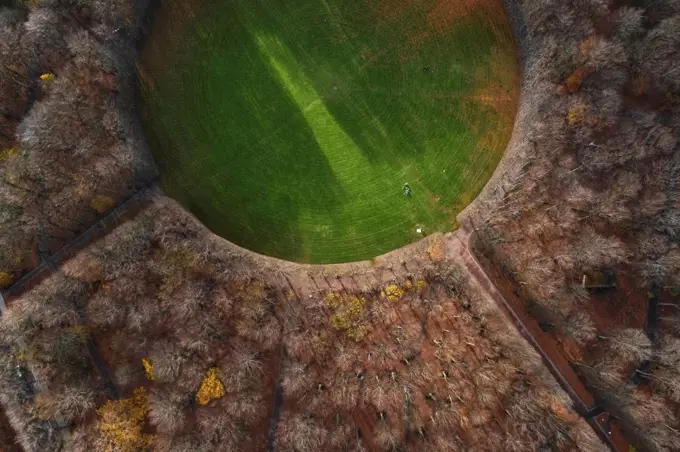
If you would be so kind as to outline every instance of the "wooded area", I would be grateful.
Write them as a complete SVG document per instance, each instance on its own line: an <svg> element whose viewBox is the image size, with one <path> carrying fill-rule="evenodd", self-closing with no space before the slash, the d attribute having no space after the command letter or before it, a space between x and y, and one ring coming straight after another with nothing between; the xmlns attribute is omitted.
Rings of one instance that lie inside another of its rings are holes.
<svg viewBox="0 0 680 452"><path fill-rule="evenodd" d="M673 305L679 301L669 293L679 286L680 264L680 198L676 189L679 167L680 108L680 3L674 0L633 2L527 0L522 3L525 32L530 43L525 51L526 69L522 104L511 144L495 178L474 206L460 218L475 228L482 243L480 252L501 268L537 319L553 331L568 358L605 401L606 408L617 415L639 439L641 449L658 451L680 449L680 429L676 391L669 383L680 379L680 369L674 363L677 312L670 308L661 320L652 308L663 295ZM598 289L590 286L604 272L615 276L615 287Z"/></svg>
<svg viewBox="0 0 680 452"><path fill-rule="evenodd" d="M135 41L147 2L109 1L97 0L92 2L60 1L32 1L13 9L0 9L0 164L2 168L0 182L0 285L6 287L46 257L70 241L108 211L154 179L156 170L146 146L134 105L136 79L134 71Z"/></svg>
<svg viewBox="0 0 680 452"><path fill-rule="evenodd" d="M601 451L603 446L590 428L570 407L570 402L532 348L516 333L494 302L481 296L456 263L440 259L381 284L372 278L386 270L379 266L337 275L330 285L312 291L298 284L296 274L262 268L251 256L224 245L172 201L161 199L96 243L79 253L39 286L13 301L0 322L1 342L7 351L0 395L15 430L32 433L19 438L25 450L134 450L152 443L154 450L264 450L273 443L277 450L303 451L394 450L490 450L529 451L544 443L559 451ZM359 278L376 281L364 286Z"/></svg>
<svg viewBox="0 0 680 452"><path fill-rule="evenodd" d="M218 443L240 450L322 450L600 450L604 447L574 411L532 349L508 325L495 306L480 298L462 271L448 261L389 279L350 274L343 280L366 279L347 290L340 276L324 273L327 289L301 295L283 267L262 267L259 261L222 243L172 201L161 198L108 235L79 252L45 280L10 303L0 322L0 403L23 450L135 450L153 444L154 450L216 450ZM676 189L680 155L680 1L526 0L513 3L524 59L524 91L512 141L493 181L460 219L477 231L481 255L505 276L497 282L518 294L590 387L636 439L638 450L671 451L680 449L680 405L679 200ZM134 107L134 47L146 2L38 0L0 12L0 286L7 286L156 177L156 170L146 148Z"/></svg>

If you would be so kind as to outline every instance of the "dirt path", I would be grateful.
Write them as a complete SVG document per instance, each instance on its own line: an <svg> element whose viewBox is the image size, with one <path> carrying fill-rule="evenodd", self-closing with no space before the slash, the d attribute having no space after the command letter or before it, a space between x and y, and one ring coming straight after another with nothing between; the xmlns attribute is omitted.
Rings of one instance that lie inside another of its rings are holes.
<svg viewBox="0 0 680 452"><path fill-rule="evenodd" d="M17 297L49 276L58 269L60 264L97 239L104 236L128 219L133 216L156 197L160 195L160 190L154 186L139 191L85 231L45 260L39 265L13 284L7 289L0 292L0 314L4 312L13 298Z"/></svg>
<svg viewBox="0 0 680 452"><path fill-rule="evenodd" d="M611 417L597 405L593 396L586 388L558 348L554 340L541 330L537 322L524 311L521 301L501 292L471 252L470 246L474 238L470 231L464 228L446 235L436 234L370 261L324 266L314 266L282 261L243 250L250 258L270 269L291 276L289 283L299 296L308 296L315 292L331 289L368 288L383 284L433 264L433 260L449 259L456 262L467 270L472 283L477 285L482 292L499 305L521 334L537 351L555 379L572 400L575 410L588 421L601 439L614 451L627 452L629 444L623 437L617 426L604 422ZM95 240L103 236L141 210L161 194L154 187L141 191L113 211L103 219L53 255L39 266L0 295L0 311L5 312L5 304L48 277L64 261ZM275 411L270 428L275 431L278 415ZM107 372L99 368L101 376L107 380ZM338 275L330 278L326 275Z"/></svg>
<svg viewBox="0 0 680 452"><path fill-rule="evenodd" d="M537 322L524 311L521 301L501 292L470 250L472 235L470 230L461 229L445 235L434 234L421 241L378 257L372 263L360 262L327 266L311 266L273 260L258 255L258 259L266 259L269 265L285 268L290 277L289 284L296 294L304 297L320 291L346 289L345 284L349 287L374 287L391 282L409 273L434 264L434 260L452 260L467 270L472 285L476 285L485 296L491 299L499 306L519 332L538 353L553 376L570 398L577 413L589 423L601 440L616 452L628 452L630 444L625 438L615 422L611 423L611 417L590 393L559 349L554 339L541 330ZM443 246L442 251L433 251L439 247L437 243ZM336 275L332 278L326 277L326 273Z"/></svg>
<svg viewBox="0 0 680 452"><path fill-rule="evenodd" d="M153 186L142 190L117 207L106 216L48 258L5 291L0 292L0 317L5 312L12 299L18 297L60 269L60 264L97 239L104 236L139 211L161 192ZM104 387L111 398L118 398L119 394L114 384L107 366L103 360L96 345L89 337L86 345L89 357L97 371ZM34 377L29 364L28 369L32 386L36 395L44 394L49 391L47 382L41 381ZM61 415L57 414L54 421L64 443L68 440L70 432L65 428L68 424ZM19 348L23 350L27 347L22 341L18 341Z"/></svg>
<svg viewBox="0 0 680 452"><path fill-rule="evenodd" d="M623 436L617 425L609 425L610 415L597 405L594 398L581 381L559 349L553 339L543 332L536 321L527 315L522 308L510 302L501 294L470 250L470 244L473 239L471 231L465 229L461 229L447 237L447 254L449 258L458 262L467 269L469 276L486 295L497 303L502 310L507 314L522 336L534 347L553 376L572 400L575 410L584 417L604 443L608 445L613 451L628 452L630 444Z"/></svg>

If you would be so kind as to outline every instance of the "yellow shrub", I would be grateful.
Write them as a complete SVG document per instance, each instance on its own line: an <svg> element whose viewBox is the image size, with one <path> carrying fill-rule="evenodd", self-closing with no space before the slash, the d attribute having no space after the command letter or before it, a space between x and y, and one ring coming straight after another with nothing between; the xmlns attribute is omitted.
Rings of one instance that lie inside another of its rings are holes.
<svg viewBox="0 0 680 452"><path fill-rule="evenodd" d="M3 271L0 271L0 287L5 288L10 286L13 282L13 278L11 274L7 272Z"/></svg>
<svg viewBox="0 0 680 452"><path fill-rule="evenodd" d="M264 292L265 292L264 288L260 282L254 282L256 283L249 284L246 288L247 299L251 300L258 301L264 297Z"/></svg>
<svg viewBox="0 0 680 452"><path fill-rule="evenodd" d="M76 336L80 341L84 343L87 341L88 335L88 331L87 327L82 325L78 325L71 328L70 327L70 332Z"/></svg>
<svg viewBox="0 0 680 452"><path fill-rule="evenodd" d="M583 104L579 104L571 107L568 111L568 115L567 119L569 124L574 124L582 122L585 119L587 107Z"/></svg>
<svg viewBox="0 0 680 452"><path fill-rule="evenodd" d="M142 363L145 370L145 372L146 378L153 381L155 378L153 374L153 367L151 363L148 359L142 359Z"/></svg>
<svg viewBox="0 0 680 452"><path fill-rule="evenodd" d="M368 332L368 328L363 324L366 301L365 297L360 297L353 295L329 293L326 297L326 304L335 311L331 316L330 321L333 328L337 330L343 331L352 339L356 341L362 340Z"/></svg>
<svg viewBox="0 0 680 452"><path fill-rule="evenodd" d="M148 394L144 388L137 388L131 397L116 401L110 400L96 411L100 417L99 429L109 443L108 451L133 452L146 449L150 446L153 440L153 436L142 433L145 418L148 411Z"/></svg>
<svg viewBox="0 0 680 452"><path fill-rule="evenodd" d="M223 384L219 378L219 370L216 368L210 368L203 380L200 388L196 396L196 399L200 405L207 405L211 401L223 397L225 393L225 389Z"/></svg>
<svg viewBox="0 0 680 452"><path fill-rule="evenodd" d="M341 297L337 294L331 292L327 294L325 298L326 304L330 307L335 308L340 303L341 299Z"/></svg>
<svg viewBox="0 0 680 452"><path fill-rule="evenodd" d="M355 341L359 342L364 339L364 338L368 332L368 328L364 325L357 325L349 328L346 332L347 336Z"/></svg>
<svg viewBox="0 0 680 452"><path fill-rule="evenodd" d="M55 75L51 73L45 73L40 76L40 77L42 88L45 89L55 80Z"/></svg>
<svg viewBox="0 0 680 452"><path fill-rule="evenodd" d="M384 292L381 292L381 296L386 297L388 301L393 302L401 298L404 294L404 290L399 287L398 285L394 284L390 284L385 288Z"/></svg>
<svg viewBox="0 0 680 452"><path fill-rule="evenodd" d="M1 151L0 154L0 162L8 160L11 156L19 152L21 150L17 147L11 147L13 148L8 148Z"/></svg>
<svg viewBox="0 0 680 452"><path fill-rule="evenodd" d="M112 208L115 204L115 202L112 198L107 196L99 195L92 199L90 206L96 211L101 214L105 213L107 211Z"/></svg>

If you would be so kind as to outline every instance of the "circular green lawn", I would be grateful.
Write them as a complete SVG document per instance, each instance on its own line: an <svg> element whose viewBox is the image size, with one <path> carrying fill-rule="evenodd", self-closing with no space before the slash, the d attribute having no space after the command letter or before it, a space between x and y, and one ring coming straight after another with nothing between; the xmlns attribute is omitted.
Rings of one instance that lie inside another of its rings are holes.
<svg viewBox="0 0 680 452"><path fill-rule="evenodd" d="M142 115L150 145L160 167L162 188L205 223L213 232L254 251L294 261L314 263L345 262L373 257L420 238L415 229L422 227L426 233L452 230L456 216L482 189L500 159L511 133L518 92L518 65L511 30L500 0L165 0L156 14L138 64L143 96ZM413 189L410 197L402 193L405 182Z"/></svg>

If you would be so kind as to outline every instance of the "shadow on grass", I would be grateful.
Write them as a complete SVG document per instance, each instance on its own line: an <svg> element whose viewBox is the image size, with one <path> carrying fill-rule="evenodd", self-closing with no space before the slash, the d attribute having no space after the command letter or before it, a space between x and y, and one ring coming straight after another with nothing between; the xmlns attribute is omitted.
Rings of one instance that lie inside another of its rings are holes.
<svg viewBox="0 0 680 452"><path fill-rule="evenodd" d="M171 49L179 55L165 71L145 74L154 84L147 84L142 113L148 140L160 168L160 182L166 194L176 199L205 223L213 232L258 252L289 259L306 260L297 223L302 201L306 210L326 213L343 200L344 194L298 103L292 97L246 27L238 21L232 20L229 41L219 41L216 30L205 28L200 31L201 38L211 45L195 46L189 45L183 50ZM204 71L182 71L185 64L204 66ZM219 126L226 121L230 124L228 130ZM251 74L257 75L256 83L250 79Z"/></svg>
<svg viewBox="0 0 680 452"><path fill-rule="evenodd" d="M247 27L277 38L281 44L290 50L298 66L336 121L370 161L392 164L397 160L403 165L416 159L427 160L447 144L447 138L455 138L448 145L455 149L455 139L469 133L470 123L462 112L464 98L475 90L475 69L488 60L497 43L487 22L473 15L464 22L453 24L450 29L434 31L428 28L428 14L437 2L416 2L385 23L376 21L376 13L369 4L352 0L337 0L325 4L325 8L291 8L288 3L268 2L257 14L252 11L259 7L250 5L247 13L239 11L249 22ZM327 46L306 43L318 43L330 40L335 44L338 53L328 53ZM287 23L311 23L308 27L288 27ZM362 34L356 33L357 28L363 30Z"/></svg>
<svg viewBox="0 0 680 452"><path fill-rule="evenodd" d="M202 0L199 5L169 0L157 14L170 16L158 30L153 30L142 54L141 76L145 90L143 110L148 139L160 166L162 188L199 217L214 232L255 251L292 260L316 263L341 262L372 257L416 240L415 225L422 225L429 230L449 230L463 195L478 190L490 172L487 166L492 159L478 145L482 127L494 127L476 108L466 109L462 98L475 90L475 66L490 53L494 41L488 31L462 26L427 37L427 16L436 0L421 0L390 18L380 17L374 2L343 0L312 2L305 0ZM409 182L416 195L412 198L403 198L402 183Z"/></svg>

